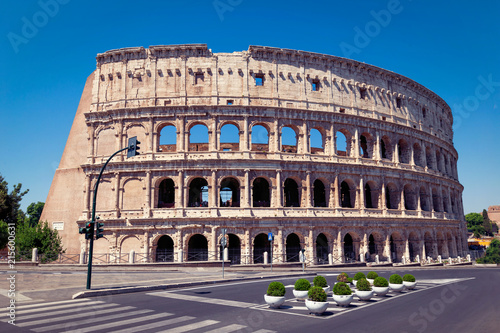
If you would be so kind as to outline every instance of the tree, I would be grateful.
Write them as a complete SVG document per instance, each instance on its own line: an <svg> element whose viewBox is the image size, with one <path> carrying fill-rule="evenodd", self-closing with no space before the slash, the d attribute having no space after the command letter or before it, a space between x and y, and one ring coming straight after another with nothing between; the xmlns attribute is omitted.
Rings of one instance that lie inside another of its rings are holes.
<svg viewBox="0 0 500 333"><path fill-rule="evenodd" d="M489 218L486 209L483 209L482 215L483 217L483 226L487 235L492 236L493 236L493 232L491 220Z"/></svg>
<svg viewBox="0 0 500 333"><path fill-rule="evenodd" d="M467 222L467 227L468 229L472 229L475 226L483 225L484 219L482 215L478 213L470 213L466 215L465 214L465 219Z"/></svg>
<svg viewBox="0 0 500 333"><path fill-rule="evenodd" d="M0 219L7 223L17 223L18 221L19 214L24 215L24 213L20 208L20 203L23 197L29 190L23 191L21 189L23 184L14 185L13 189L9 194L8 189L8 184L0 173Z"/></svg>
<svg viewBox="0 0 500 333"><path fill-rule="evenodd" d="M31 203L27 208L26 212L27 212L28 216L26 219L30 226L34 226L34 225L38 224L41 215L44 207L44 203L39 201L39 202L35 203Z"/></svg>
<svg viewBox="0 0 500 333"><path fill-rule="evenodd" d="M9 237L8 231L8 227L7 223L1 220L0 221L0 249L2 249L7 245L8 241L8 235Z"/></svg>
<svg viewBox="0 0 500 333"><path fill-rule="evenodd" d="M33 248L37 248L39 254L44 254L50 258L57 258L57 255L64 252L62 246L62 241L57 231L50 228L47 222L43 222L32 226L28 223L24 223L18 226L16 232L16 249L18 254L30 252Z"/></svg>
<svg viewBox="0 0 500 333"><path fill-rule="evenodd" d="M484 258L480 258L476 261L479 263L494 263L499 264L500 262L500 240L497 239L493 239L490 244L490 246L486 249L486 253Z"/></svg>

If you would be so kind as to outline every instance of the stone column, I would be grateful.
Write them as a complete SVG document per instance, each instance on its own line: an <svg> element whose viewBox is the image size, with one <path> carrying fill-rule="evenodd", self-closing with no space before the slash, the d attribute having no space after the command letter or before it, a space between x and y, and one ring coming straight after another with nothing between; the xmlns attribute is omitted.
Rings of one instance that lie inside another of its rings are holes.
<svg viewBox="0 0 500 333"><path fill-rule="evenodd" d="M283 207L282 198L283 189L282 191L281 173L282 171L283 170L279 169L277 170L276 171L276 189L274 197L276 198L275 207L279 207L279 208Z"/></svg>
<svg viewBox="0 0 500 333"><path fill-rule="evenodd" d="M386 194L386 190L385 179L382 180L381 189L381 207L384 212L388 211L387 210Z"/></svg>
<svg viewBox="0 0 500 333"><path fill-rule="evenodd" d="M273 245L272 253L274 257L278 258L277 262L285 262L286 260L286 256L283 244L284 244L285 241L283 237L283 227L278 227L278 232L274 240Z"/></svg>
<svg viewBox="0 0 500 333"><path fill-rule="evenodd" d="M305 154L309 154L311 153L310 148L310 135L306 119L305 121L304 119L302 129L303 127L303 141L304 139L303 145L304 149L303 153Z"/></svg>
<svg viewBox="0 0 500 333"><path fill-rule="evenodd" d="M150 217L152 207L153 209L153 200L151 200L151 172L152 171L148 170L146 172L146 180L145 178L146 186L146 199L144 215L148 217Z"/></svg>
<svg viewBox="0 0 500 333"><path fill-rule="evenodd" d="M376 141L374 147L374 156L376 161L381 161L381 150L380 139L380 135L378 131L376 133Z"/></svg>
<svg viewBox="0 0 500 333"><path fill-rule="evenodd" d="M360 175L359 188L359 194L360 192L359 201L359 209L360 209L362 214L364 214L365 206L365 194L364 181L363 179L364 175Z"/></svg>
<svg viewBox="0 0 500 333"><path fill-rule="evenodd" d="M389 262L392 262L391 254L390 241L390 234L387 234L386 237L384 244L383 252L383 256L387 258Z"/></svg>
<svg viewBox="0 0 500 333"><path fill-rule="evenodd" d="M342 239L342 234L340 229L339 228L337 235L337 252L341 262L343 263L345 262L344 253L344 243Z"/></svg>
<svg viewBox="0 0 500 333"><path fill-rule="evenodd" d="M183 152L188 150L186 146L188 139L189 131L186 135L185 128L185 118L186 117L182 116L177 119L177 135L178 133L177 142L177 148L176 146L177 151Z"/></svg>
<svg viewBox="0 0 500 333"><path fill-rule="evenodd" d="M218 198L217 193L218 195L217 175L217 169L212 169L211 172L211 180L209 188L209 204L208 202L209 207L218 207ZM211 194L210 191L210 187L211 189Z"/></svg>
<svg viewBox="0 0 500 333"><path fill-rule="evenodd" d="M243 131L243 141L241 145L240 146L240 150L247 151L249 151L251 147L251 144L249 136L249 131L248 116L244 116Z"/></svg>
<svg viewBox="0 0 500 333"><path fill-rule="evenodd" d="M335 174L334 185L335 191L335 195L333 196L334 206L332 207L336 208L339 208L340 206L340 194L339 183L338 174Z"/></svg>
<svg viewBox="0 0 500 333"><path fill-rule="evenodd" d="M271 140L271 133L269 133L268 141L269 145L269 151L272 152L281 152L281 133L280 133L278 120L277 117L274 121L273 125L273 129L274 133L272 137L272 143Z"/></svg>
<svg viewBox="0 0 500 333"><path fill-rule="evenodd" d="M245 260L241 263L248 264L252 264L253 262L252 249L252 243L250 237L250 231L248 228L246 229L243 237L244 249L242 247L242 251L243 251L245 256Z"/></svg>
<svg viewBox="0 0 500 333"><path fill-rule="evenodd" d="M352 140L354 143L354 152L353 157L358 158L360 158L360 153L359 136L358 130L356 127L355 132L354 139Z"/></svg>
<svg viewBox="0 0 500 333"><path fill-rule="evenodd" d="M400 159L399 158L399 147L398 143L395 143L394 146L393 161L391 161L397 164L399 164Z"/></svg>
<svg viewBox="0 0 500 333"><path fill-rule="evenodd" d="M187 201L184 200L186 196L186 193L185 195L186 190L184 184L184 174L183 169L179 169L181 170L178 170L178 183L176 195L176 202L175 207L180 208L185 208L187 205Z"/></svg>
<svg viewBox="0 0 500 333"><path fill-rule="evenodd" d="M211 241L210 248L210 253L211 251L213 255L211 257L209 254L209 261L213 261L218 259L217 242L217 235L218 227L214 226L212 226L211 229L211 233L210 237Z"/></svg>
<svg viewBox="0 0 500 333"><path fill-rule="evenodd" d="M114 206L117 218L120 217L120 174L119 172L115 172L114 176L115 176L114 182L115 182L114 186L115 190L115 202Z"/></svg>
<svg viewBox="0 0 500 333"><path fill-rule="evenodd" d="M244 181L244 196L242 202L243 208L253 207L251 206L253 206L251 194L250 189L249 173L250 169L245 169L244 172L245 172Z"/></svg>
<svg viewBox="0 0 500 333"><path fill-rule="evenodd" d="M312 196L311 181L310 177L311 171L307 170L309 171L306 171L306 193L305 208L309 208L313 206L311 203L312 201Z"/></svg>

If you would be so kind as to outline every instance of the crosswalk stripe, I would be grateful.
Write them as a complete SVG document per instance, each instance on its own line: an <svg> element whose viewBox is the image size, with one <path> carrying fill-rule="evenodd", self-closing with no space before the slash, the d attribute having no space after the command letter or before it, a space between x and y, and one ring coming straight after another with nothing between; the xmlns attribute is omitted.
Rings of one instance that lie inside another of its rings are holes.
<svg viewBox="0 0 500 333"><path fill-rule="evenodd" d="M223 305L242 308L247 308L252 307L258 305L258 304L230 300L210 298L206 297L196 296L192 295L178 294L170 292L161 292L157 293L152 293L148 295L151 295L187 301L192 301L204 303L208 303L214 305Z"/></svg>
<svg viewBox="0 0 500 333"><path fill-rule="evenodd" d="M242 329L246 327L245 325L233 324L226 326L208 331L205 331L205 333L228 333L236 331Z"/></svg>
<svg viewBox="0 0 500 333"><path fill-rule="evenodd" d="M205 320L203 321L187 325L181 326L171 329L158 332L159 333L180 333L185 332L196 329L212 325L219 323L219 321L211 320Z"/></svg>
<svg viewBox="0 0 500 333"><path fill-rule="evenodd" d="M71 315L58 317L50 318L39 320L24 323L24 318L20 319L20 323L17 325L24 327L29 326L42 325L48 323L58 322L63 321L85 317L90 317L92 316L96 318L102 314L112 313L112 312L132 310L137 308L130 306L124 307L116 307L111 309L107 309L96 311L91 311L83 312Z"/></svg>
<svg viewBox="0 0 500 333"><path fill-rule="evenodd" d="M126 320L122 320L117 322L112 322L94 326L92 327L87 327L66 332L67 333L83 333L95 331L100 330L104 330L115 327L127 325L150 320L154 320L163 317L173 315L169 313L159 313L151 315L138 317Z"/></svg>
<svg viewBox="0 0 500 333"><path fill-rule="evenodd" d="M58 311L52 311L40 313L36 313L29 315L21 315L19 319L22 322L29 319L45 317L50 316L54 316L63 315L69 312L67 311L69 310L62 310ZM103 309L106 308L116 306L119 304L109 303L111 304L106 304L96 305L91 308L93 310ZM70 311L73 312L75 311Z"/></svg>
<svg viewBox="0 0 500 333"><path fill-rule="evenodd" d="M276 333L276 331L273 331L265 329L261 329L253 332L256 333Z"/></svg>
<svg viewBox="0 0 500 333"><path fill-rule="evenodd" d="M77 326L89 324L94 324L97 322L106 321L125 317L130 316L134 316L152 312L152 310L139 310L135 311L123 313L101 317L97 317L84 320L58 324L54 325L46 326L38 328L31 329L36 332L44 332L62 329L66 329L70 326ZM99 328L103 325L95 325ZM22 326L21 324L17 326ZM136 320L136 318L133 319Z"/></svg>
<svg viewBox="0 0 500 333"><path fill-rule="evenodd" d="M181 316L183 317L178 317L166 320L154 322L147 324L124 329L115 331L108 333L132 333L145 330L156 328L173 324L179 323L184 321L196 319L195 317L187 316Z"/></svg>
<svg viewBox="0 0 500 333"><path fill-rule="evenodd" d="M51 306L63 304L72 303L74 304L87 302L91 300L87 298L82 298L84 299L73 300L69 300L53 302L41 303L25 305L20 305L16 306L16 309L28 309L38 307Z"/></svg>
<svg viewBox="0 0 500 333"><path fill-rule="evenodd" d="M26 310L20 309L19 311L15 311L20 315L36 312L44 311L48 311L60 309L65 308L63 309L68 309L69 307L73 307L79 309L84 309L90 306L91 305L99 304L103 304L105 302L99 301L91 301L93 302L88 302L84 304L72 304L70 305L66 304L53 306L31 309L24 309Z"/></svg>

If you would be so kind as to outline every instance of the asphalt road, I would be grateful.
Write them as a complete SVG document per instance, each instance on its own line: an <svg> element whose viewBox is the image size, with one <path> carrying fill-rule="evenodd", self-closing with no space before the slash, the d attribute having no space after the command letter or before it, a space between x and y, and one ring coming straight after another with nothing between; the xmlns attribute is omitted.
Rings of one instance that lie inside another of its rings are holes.
<svg viewBox="0 0 500 333"><path fill-rule="evenodd" d="M379 268L378 274L387 278L394 272L402 275L407 272L413 274L419 282L418 289L367 302L356 301L351 307L344 309L331 304L325 315L320 317L309 315L303 303L293 301L292 288L287 288L287 301L284 309L272 310L264 305L263 296L270 280L246 281L175 290L118 295L66 301L62 303L20 305L16 319L19 326L15 329L2 322L0 328L1 332L11 332L31 330L37 332L89 331L102 332L120 331L125 332L157 332L170 329L175 332L314 332L499 332L500 323L500 268L479 269L475 268L397 270L387 269ZM332 284L340 270L320 272ZM278 279L286 285L293 285L296 278Z"/></svg>

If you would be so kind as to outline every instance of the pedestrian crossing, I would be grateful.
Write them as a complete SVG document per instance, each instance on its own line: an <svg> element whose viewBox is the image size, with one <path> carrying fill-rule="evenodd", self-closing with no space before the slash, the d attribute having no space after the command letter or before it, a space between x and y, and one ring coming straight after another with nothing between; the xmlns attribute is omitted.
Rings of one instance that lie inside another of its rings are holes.
<svg viewBox="0 0 500 333"><path fill-rule="evenodd" d="M244 325L224 323L218 320L206 319L198 319L194 316L178 315L168 312L160 312L148 309L142 309L132 306L127 306L115 303L107 303L103 301L88 299L73 300L23 305L16 306L16 326L35 332L63 332L76 333L95 332L120 333L143 332L164 332L175 333L195 331L226 333L241 331L263 333L271 333L275 331L263 330L254 330ZM9 320L2 317L1 321L5 322Z"/></svg>

